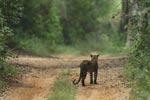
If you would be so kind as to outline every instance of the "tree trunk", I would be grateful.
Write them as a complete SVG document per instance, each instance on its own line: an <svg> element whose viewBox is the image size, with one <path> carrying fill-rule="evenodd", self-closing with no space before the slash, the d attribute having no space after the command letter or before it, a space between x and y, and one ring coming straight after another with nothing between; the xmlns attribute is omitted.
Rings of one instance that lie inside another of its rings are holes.
<svg viewBox="0 0 150 100"><path fill-rule="evenodd" d="M133 40L133 36L132 34L134 26L135 24L136 26L136 20L135 22L134 16L135 16L137 12L137 7L138 9L137 5L136 0L122 0L122 11L120 23L119 29L120 39L121 41L124 40L126 41L126 43L125 47L128 48L132 45Z"/></svg>
<svg viewBox="0 0 150 100"><path fill-rule="evenodd" d="M129 8L128 17L128 23L127 28L128 26L127 30L126 35L127 33L126 42L126 48L132 47L131 46L133 42L133 35L132 34L134 30L134 26L138 23L137 22L135 18L136 14L137 14L137 10L138 8L136 0L130 0L128 8Z"/></svg>
<svg viewBox="0 0 150 100"><path fill-rule="evenodd" d="M121 17L120 21L119 30L119 36L121 41L122 39L125 40L126 39L127 27L128 22L129 18L128 19L129 9L129 1L127 0L122 0L122 10L121 15L120 19Z"/></svg>

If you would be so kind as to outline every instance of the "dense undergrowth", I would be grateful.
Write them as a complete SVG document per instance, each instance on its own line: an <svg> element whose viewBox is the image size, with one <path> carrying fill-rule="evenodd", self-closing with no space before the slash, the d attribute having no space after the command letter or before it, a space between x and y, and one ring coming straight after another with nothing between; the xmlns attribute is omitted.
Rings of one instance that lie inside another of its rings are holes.
<svg viewBox="0 0 150 100"><path fill-rule="evenodd" d="M120 42L118 42L118 38L120 37L114 36L113 38L107 35L108 34L103 34L96 37L99 39L95 39L95 37L91 38L87 38L85 41L81 40L78 40L74 43L70 45L62 44L56 44L54 45L49 42L49 40L44 39L35 37L29 38L20 38L22 39L18 41L18 49L19 49L21 53L21 51L27 53L25 54L29 54L41 56L50 56L52 54L78 54L76 55L80 54L82 55L91 53L91 52L95 51L101 54L120 54L124 52L124 41Z"/></svg>

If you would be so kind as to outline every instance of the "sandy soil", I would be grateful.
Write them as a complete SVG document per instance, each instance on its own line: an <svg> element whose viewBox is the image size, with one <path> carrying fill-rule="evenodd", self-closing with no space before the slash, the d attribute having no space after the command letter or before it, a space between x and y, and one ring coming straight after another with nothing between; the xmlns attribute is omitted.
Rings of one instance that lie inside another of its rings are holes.
<svg viewBox="0 0 150 100"><path fill-rule="evenodd" d="M17 81L19 82L15 84L9 89L8 90L3 97L0 97L0 100L47 100L48 96L48 94L49 96L51 91L50 88L51 86L55 80L59 72L63 70L69 69L71 71L76 74L70 78L70 82L71 81L76 78L78 78L79 71L79 67L78 66L82 59L90 59L90 57L86 56L81 56L63 55L59 55L52 58L31 57L27 56L19 56L19 58L9 59L8 62L18 65L18 67L21 71L23 73L22 78ZM129 95L130 89L127 87L126 82L122 75L123 70L124 70L122 66L124 61L126 60L126 57L114 57L107 55L103 56L100 56L99 63L99 67L98 84L94 85L90 85L89 82L89 75L87 76L86 81L86 87L82 87L80 82L80 84L75 87L77 87L76 100L129 100Z"/></svg>

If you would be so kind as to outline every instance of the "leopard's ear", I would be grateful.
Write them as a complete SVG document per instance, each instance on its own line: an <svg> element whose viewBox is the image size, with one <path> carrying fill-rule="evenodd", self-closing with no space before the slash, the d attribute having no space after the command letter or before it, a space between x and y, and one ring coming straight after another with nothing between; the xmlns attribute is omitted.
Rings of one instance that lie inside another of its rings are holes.
<svg viewBox="0 0 150 100"><path fill-rule="evenodd" d="M90 55L91 59L93 56L91 53Z"/></svg>

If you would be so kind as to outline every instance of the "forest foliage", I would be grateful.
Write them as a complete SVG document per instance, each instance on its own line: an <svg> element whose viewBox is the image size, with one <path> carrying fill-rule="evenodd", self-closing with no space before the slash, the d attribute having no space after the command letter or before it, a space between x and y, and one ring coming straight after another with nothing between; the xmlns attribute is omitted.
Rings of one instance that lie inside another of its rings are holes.
<svg viewBox="0 0 150 100"><path fill-rule="evenodd" d="M108 2L107 0L1 0L1 16L9 16L5 22L5 26L10 28L13 34L12 40L9 44L17 50L20 51L31 54L41 55L46 56L44 55L49 55L52 53L59 53L63 51L76 51L80 53L84 52L89 53L90 51L111 52L116 52L121 50L118 46L122 46L122 44L116 43L118 38L119 38L117 34L118 30L119 17L116 17L116 19L112 19L112 15L120 10L120 1L113 0ZM7 6L4 5L7 4ZM105 46L108 45L108 47Z"/></svg>
<svg viewBox="0 0 150 100"><path fill-rule="evenodd" d="M5 77L16 73L16 68L11 65L9 65L6 61L6 59L13 56L11 53L11 52L15 47L14 48L15 41L13 39L14 35L13 30L19 23L20 19L22 15L22 3L16 0L0 0L0 88L2 89L6 84L6 82L2 80L4 80L7 78Z"/></svg>

